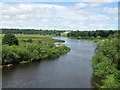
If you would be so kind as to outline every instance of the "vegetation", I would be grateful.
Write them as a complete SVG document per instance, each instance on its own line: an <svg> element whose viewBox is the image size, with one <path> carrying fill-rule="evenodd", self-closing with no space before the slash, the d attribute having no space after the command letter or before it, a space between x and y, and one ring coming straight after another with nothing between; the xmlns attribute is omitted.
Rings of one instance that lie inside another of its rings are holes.
<svg viewBox="0 0 120 90"><path fill-rule="evenodd" d="M38 61L49 58L54 58L58 57L62 54L67 53L70 49L67 47L63 45L64 46L54 47L56 46L50 47L48 43L48 45L42 44L41 45L28 43L23 45L18 46L14 45L13 46L3 45L2 56L2 63L3 65L8 64L12 64L19 63L25 61L30 61L28 62L34 61Z"/></svg>
<svg viewBox="0 0 120 90"><path fill-rule="evenodd" d="M104 39L111 35L116 34L114 33L118 33L118 31L116 30L98 30L94 31L72 31L66 35L69 37L75 39L86 40L95 41L96 42L102 39Z"/></svg>
<svg viewBox="0 0 120 90"><path fill-rule="evenodd" d="M52 39L52 36L47 35L45 36L37 34L14 34L18 39L20 44L24 42L28 42L31 38L32 40L32 42L35 43L41 42L48 43L61 42L66 42L63 40ZM6 34L2 34L2 37L6 36L4 35ZM1 35L1 34L0 33L0 35ZM29 39L29 40L28 41L28 39Z"/></svg>
<svg viewBox="0 0 120 90"><path fill-rule="evenodd" d="M104 79L103 82L103 86L100 86L100 88L120 88L120 56L119 58L120 54L120 46L119 42L120 44L119 36L120 35L116 34L112 36L116 38L110 38L107 40L106 40L102 43L98 44L97 48L96 49L96 54L93 56L92 63L93 68L94 72L95 75L100 77Z"/></svg>
<svg viewBox="0 0 120 90"><path fill-rule="evenodd" d="M7 34L3 37L2 42L2 44L8 44L9 46L12 45L18 45L18 39L12 34Z"/></svg>
<svg viewBox="0 0 120 90"><path fill-rule="evenodd" d="M52 39L52 36L50 36L46 35L46 36L35 34L26 34L28 35L24 34L15 34L15 35L19 40L20 42L25 40L32 39L32 40L34 43L37 42L41 41L42 42L48 43L61 42L66 42L63 40Z"/></svg>
<svg viewBox="0 0 120 90"><path fill-rule="evenodd" d="M2 46L2 65L9 64L24 63L29 62L38 61L49 58L56 58L63 54L68 52L69 50L70 52L70 48L66 47L65 45L56 47L53 42L55 42L58 40L54 40L49 37L49 39L52 41L48 42L42 42L46 39L45 37L43 38L42 36L42 40L39 36L40 40L38 38L36 39L32 38L34 39L19 39L19 45L12 45L8 46L10 45L6 43L3 45ZM5 34L4 38L6 36ZM46 38L48 39L48 37ZM58 41L60 41L59 39Z"/></svg>
<svg viewBox="0 0 120 90"><path fill-rule="evenodd" d="M66 31L53 30L45 30L39 29L41 30L29 29L7 29L3 28L2 31L3 34L9 33L14 34L36 34L43 35L47 35L60 36L61 34L62 33Z"/></svg>

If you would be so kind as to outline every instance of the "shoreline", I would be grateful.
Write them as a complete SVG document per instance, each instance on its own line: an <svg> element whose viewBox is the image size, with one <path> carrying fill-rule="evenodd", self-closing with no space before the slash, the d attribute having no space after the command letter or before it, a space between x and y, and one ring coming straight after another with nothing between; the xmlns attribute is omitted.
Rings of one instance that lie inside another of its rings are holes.
<svg viewBox="0 0 120 90"><path fill-rule="evenodd" d="M85 39L81 38L81 39L71 37L67 37L71 39L82 40L95 42L103 42L105 40L103 39L91 39L87 38Z"/></svg>

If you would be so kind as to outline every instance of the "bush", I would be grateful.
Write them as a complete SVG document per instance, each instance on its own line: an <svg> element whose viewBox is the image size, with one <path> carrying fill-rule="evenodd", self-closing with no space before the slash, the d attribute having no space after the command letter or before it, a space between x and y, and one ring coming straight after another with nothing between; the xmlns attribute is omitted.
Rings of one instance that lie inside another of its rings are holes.
<svg viewBox="0 0 120 90"><path fill-rule="evenodd" d="M3 46L4 44L8 44L9 46L14 45L18 45L18 39L12 34L7 34L3 37L2 42Z"/></svg>
<svg viewBox="0 0 120 90"><path fill-rule="evenodd" d="M114 74L110 75L108 75L104 81L103 79L103 86L101 86L101 88L120 88L120 83L118 79L114 76ZM113 89L111 89L111 90L112 90Z"/></svg>
<svg viewBox="0 0 120 90"><path fill-rule="evenodd" d="M22 40L23 42L27 42L32 43L34 41L31 39L27 39L29 40Z"/></svg>
<svg viewBox="0 0 120 90"><path fill-rule="evenodd" d="M27 42L32 43L33 42L32 39L28 39Z"/></svg>
<svg viewBox="0 0 120 90"><path fill-rule="evenodd" d="M49 58L54 58L58 57L62 54L66 53L70 50L69 48L65 46L55 47L56 46L50 47L49 45L43 44L40 45L36 43L25 43L18 46L16 45L11 46L5 45L3 45L2 54L2 58L3 62L2 63L3 65L8 64L13 64L22 62L27 61L29 62L34 61L38 61Z"/></svg>

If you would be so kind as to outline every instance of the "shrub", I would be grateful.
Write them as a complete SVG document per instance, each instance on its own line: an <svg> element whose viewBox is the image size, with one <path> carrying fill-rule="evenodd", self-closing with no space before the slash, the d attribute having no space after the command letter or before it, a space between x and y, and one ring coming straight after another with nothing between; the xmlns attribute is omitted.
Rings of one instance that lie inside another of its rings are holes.
<svg viewBox="0 0 120 90"><path fill-rule="evenodd" d="M2 42L3 46L4 44L8 44L9 46L14 45L18 45L18 39L12 34L7 34L3 37Z"/></svg>
<svg viewBox="0 0 120 90"><path fill-rule="evenodd" d="M32 43L34 41L32 39L28 39L27 42Z"/></svg>
<svg viewBox="0 0 120 90"><path fill-rule="evenodd" d="M15 45L11 46L7 45L3 45L2 52L2 57L3 63L2 61L3 66L5 64L12 64L19 63L25 61L31 62L32 61L38 61L49 58L54 58L58 57L62 54L67 53L70 49L68 47L64 46L57 47L53 46L54 47L49 47L49 45L43 44L39 45L38 43L25 43L23 44L18 45L20 46Z"/></svg>

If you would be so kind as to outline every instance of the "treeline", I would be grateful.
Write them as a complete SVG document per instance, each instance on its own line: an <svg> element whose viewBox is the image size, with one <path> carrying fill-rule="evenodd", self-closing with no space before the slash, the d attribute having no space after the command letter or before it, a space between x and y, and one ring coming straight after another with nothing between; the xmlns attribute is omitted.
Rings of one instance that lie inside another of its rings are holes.
<svg viewBox="0 0 120 90"><path fill-rule="evenodd" d="M29 29L8 29L2 28L4 29L0 29L2 30L1 33L6 34L6 33L17 34L34 34L47 35L51 35L60 36L61 34L62 33L66 31L53 30L45 30L39 29L41 30Z"/></svg>
<svg viewBox="0 0 120 90"><path fill-rule="evenodd" d="M112 35L116 33L120 33L120 31L116 30L98 30L94 31L72 31L66 35L69 37L73 37L74 38L81 39L94 38L105 38L109 36L110 35Z"/></svg>
<svg viewBox="0 0 120 90"><path fill-rule="evenodd" d="M97 49L96 47L96 52L92 59L92 63L93 69L95 75L100 77L103 78L103 86L100 86L98 85L99 88L120 88L120 38L119 40L120 36L117 35L116 38L111 38L106 40L102 43L98 44Z"/></svg>

